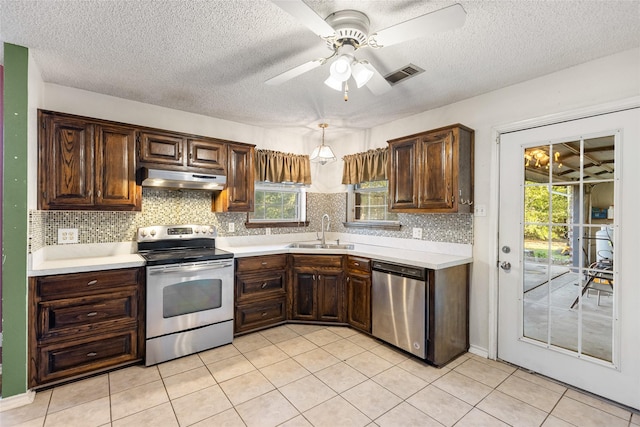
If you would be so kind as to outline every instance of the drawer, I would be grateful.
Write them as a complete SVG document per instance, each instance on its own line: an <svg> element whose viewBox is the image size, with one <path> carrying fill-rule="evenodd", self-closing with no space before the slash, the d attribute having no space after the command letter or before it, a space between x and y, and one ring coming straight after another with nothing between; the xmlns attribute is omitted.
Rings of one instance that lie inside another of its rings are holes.
<svg viewBox="0 0 640 427"><path fill-rule="evenodd" d="M371 260L367 258L352 256L347 256L347 271L361 271L366 273L371 271Z"/></svg>
<svg viewBox="0 0 640 427"><path fill-rule="evenodd" d="M286 269L286 254L277 254L275 255L269 255L252 257L240 258L236 258L236 272L244 272L256 270L258 271L268 269Z"/></svg>
<svg viewBox="0 0 640 427"><path fill-rule="evenodd" d="M42 302L38 304L37 319L37 339L42 340L89 332L99 328L112 327L124 327L136 324L138 307L138 294L136 288L130 290L79 298L70 298L59 300Z"/></svg>
<svg viewBox="0 0 640 427"><path fill-rule="evenodd" d="M267 271L260 273L236 274L236 297L237 301L241 301L249 299L254 299L267 297L285 293L285 270L278 271Z"/></svg>
<svg viewBox="0 0 640 427"><path fill-rule="evenodd" d="M48 346L44 346L39 349L39 362L37 378L40 384L117 365L137 359L137 331L123 331L123 332L106 335L100 335L87 338L83 340L75 340L71 343L62 343Z"/></svg>
<svg viewBox="0 0 640 427"><path fill-rule="evenodd" d="M292 255L293 259L294 266L299 267L332 267L340 269L342 268L342 255Z"/></svg>
<svg viewBox="0 0 640 427"><path fill-rule="evenodd" d="M236 306L235 317L235 333L248 331L254 329L268 326L286 321L286 313L285 296L281 298L255 303L240 305Z"/></svg>
<svg viewBox="0 0 640 427"><path fill-rule="evenodd" d="M107 290L111 292L114 288L125 286L137 285L142 269L130 269L112 270L49 276L44 276L36 278L36 293L42 300L64 298L70 296L82 296Z"/></svg>

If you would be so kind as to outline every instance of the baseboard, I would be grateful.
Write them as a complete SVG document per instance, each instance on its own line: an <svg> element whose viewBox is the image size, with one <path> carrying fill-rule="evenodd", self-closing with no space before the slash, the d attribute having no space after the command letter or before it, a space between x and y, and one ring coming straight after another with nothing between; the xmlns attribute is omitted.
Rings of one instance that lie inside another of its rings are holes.
<svg viewBox="0 0 640 427"><path fill-rule="evenodd" d="M2 412L19 407L27 405L33 402L36 395L35 391L29 390L25 393L13 396L6 398L0 398L0 412Z"/></svg>
<svg viewBox="0 0 640 427"><path fill-rule="evenodd" d="M478 347L471 345L469 348L468 352L484 358L488 358L488 350L483 348Z"/></svg>

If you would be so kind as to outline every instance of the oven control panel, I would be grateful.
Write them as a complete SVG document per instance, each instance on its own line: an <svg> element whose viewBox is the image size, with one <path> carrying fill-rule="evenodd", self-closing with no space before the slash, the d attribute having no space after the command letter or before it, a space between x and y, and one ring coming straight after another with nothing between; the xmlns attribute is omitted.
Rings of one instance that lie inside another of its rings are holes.
<svg viewBox="0 0 640 427"><path fill-rule="evenodd" d="M137 242L145 242L163 240L172 240L196 238L213 238L217 237L217 232L216 228L210 225L170 225L168 226L154 226L142 227L138 229L137 238Z"/></svg>

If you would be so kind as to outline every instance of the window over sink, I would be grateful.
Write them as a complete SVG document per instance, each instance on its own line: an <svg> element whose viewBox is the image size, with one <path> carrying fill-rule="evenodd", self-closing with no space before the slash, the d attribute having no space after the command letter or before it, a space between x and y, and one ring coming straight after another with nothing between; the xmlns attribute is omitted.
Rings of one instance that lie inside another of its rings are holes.
<svg viewBox="0 0 640 427"><path fill-rule="evenodd" d="M308 225L306 218L306 190L304 186L286 183L255 182L254 211L248 214L248 220L246 225L248 228L267 227L285 227L304 226Z"/></svg>
<svg viewBox="0 0 640 427"><path fill-rule="evenodd" d="M346 227L385 228L395 229L399 229L398 215L388 210L388 180L379 180L377 181L367 181L356 184L348 185L347 202L347 220Z"/></svg>

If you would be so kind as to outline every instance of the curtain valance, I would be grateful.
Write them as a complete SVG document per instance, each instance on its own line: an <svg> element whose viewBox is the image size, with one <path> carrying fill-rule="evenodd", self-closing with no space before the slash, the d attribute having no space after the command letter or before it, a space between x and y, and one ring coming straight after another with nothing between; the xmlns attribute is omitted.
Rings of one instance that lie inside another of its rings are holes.
<svg viewBox="0 0 640 427"><path fill-rule="evenodd" d="M264 181L276 183L294 183L298 184L311 185L310 161L308 155L299 155L269 150L263 150L259 149L255 151L255 177L256 181Z"/></svg>
<svg viewBox="0 0 640 427"><path fill-rule="evenodd" d="M343 158L344 162L342 184L357 184L368 181L372 181L387 180L388 148L385 147L345 156Z"/></svg>

